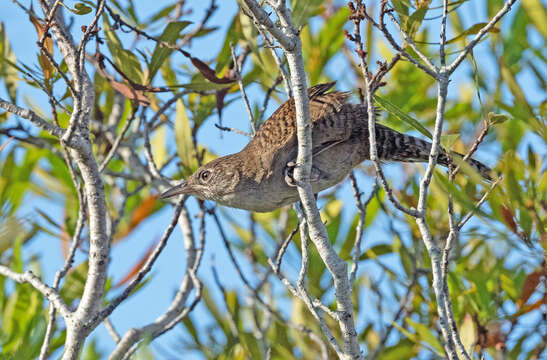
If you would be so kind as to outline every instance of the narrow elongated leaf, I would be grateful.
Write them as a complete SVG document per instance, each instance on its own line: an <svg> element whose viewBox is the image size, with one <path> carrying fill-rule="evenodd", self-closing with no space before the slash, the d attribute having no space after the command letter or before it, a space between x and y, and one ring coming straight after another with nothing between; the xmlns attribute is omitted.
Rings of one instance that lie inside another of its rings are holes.
<svg viewBox="0 0 547 360"><path fill-rule="evenodd" d="M192 130L186 108L182 100L178 100L176 107L176 116L174 129L178 155L183 167L183 174L185 177L191 175L197 168L198 164L195 155L192 139Z"/></svg>
<svg viewBox="0 0 547 360"><path fill-rule="evenodd" d="M162 65L165 60L174 50L170 48L161 44L157 44L154 50L149 64L148 81L150 83ZM192 23L188 21L179 21L177 22L170 22L166 27L160 37L160 40L164 41L171 45L176 43L177 40L180 36L180 32Z"/></svg>
<svg viewBox="0 0 547 360"><path fill-rule="evenodd" d="M18 79L17 70L9 64L17 62L15 55L10 47L9 40L6 33L3 23L0 23L0 76L3 80L8 94L11 101L15 104L17 89ZM4 61L4 59L9 60L9 63Z"/></svg>
<svg viewBox="0 0 547 360"><path fill-rule="evenodd" d="M167 144L166 134L166 130L165 125L156 130L151 140L151 144L152 152L154 156L154 160L159 168L163 166L167 160L168 156L166 142Z"/></svg>
<svg viewBox="0 0 547 360"><path fill-rule="evenodd" d="M391 245L385 244L380 244L378 245L372 246L372 247L368 249L360 256L359 260L364 261L362 260L375 259L379 256L392 253L393 249Z"/></svg>
<svg viewBox="0 0 547 360"><path fill-rule="evenodd" d="M471 351L473 346L476 342L476 334L474 324L472 319L470 315L467 313L460 328L460 334L463 346L471 356L473 351Z"/></svg>
<svg viewBox="0 0 547 360"><path fill-rule="evenodd" d="M537 30L541 33L544 38L547 38L547 11L545 5L545 3L540 0L522 0L520 3L536 27Z"/></svg>
<svg viewBox="0 0 547 360"><path fill-rule="evenodd" d="M154 242L149 247L143 256L139 259L137 261L129 270L113 287L119 287L123 285L128 283L141 269L146 263L150 255L151 255L157 244L158 243Z"/></svg>
<svg viewBox="0 0 547 360"><path fill-rule="evenodd" d="M320 5L324 2L321 0L292 0L291 2L292 16L294 24L298 28L303 26L307 23L309 18L313 16L319 9Z"/></svg>
<svg viewBox="0 0 547 360"><path fill-rule="evenodd" d="M416 332L421 340L430 346L432 350L434 350L439 356L444 357L444 351L442 346L436 337L426 325L419 323L415 322L409 318L404 319Z"/></svg>
<svg viewBox="0 0 547 360"><path fill-rule="evenodd" d="M520 298L518 301L518 306L521 307L524 305L535 291L543 275L542 272L538 270L531 273L527 276L522 289Z"/></svg>
<svg viewBox="0 0 547 360"><path fill-rule="evenodd" d="M106 20L104 25L106 30L104 32L107 45L112 55L114 63L126 76L134 82L141 84L143 81L143 74L139 59L131 52L124 49L120 40L110 26Z"/></svg>
<svg viewBox="0 0 547 360"><path fill-rule="evenodd" d="M83 292L89 266L87 261L86 261L76 266L78 267L73 268L67 277L65 283L61 289L60 294L63 299L68 306L75 300L80 297Z"/></svg>
<svg viewBox="0 0 547 360"><path fill-rule="evenodd" d="M478 33L481 29L487 25L487 23L477 23L472 26L460 34L446 42L448 44L453 43L466 37L470 35L473 35ZM488 31L494 33L499 33L500 29L494 27Z"/></svg>
<svg viewBox="0 0 547 360"><path fill-rule="evenodd" d="M422 2L418 8L408 19L406 23L406 30L412 39L419 29L424 18L428 10L431 0L427 0Z"/></svg>
<svg viewBox="0 0 547 360"><path fill-rule="evenodd" d="M475 203L461 190L452 182L448 180L447 176L438 171L437 170L434 174L435 181L438 181L442 189L451 195L457 203L463 207L468 211L472 211L473 213L478 214L482 216L489 216L479 208L475 206Z"/></svg>
<svg viewBox="0 0 547 360"><path fill-rule="evenodd" d="M403 111L396 105L392 103L388 100L375 94L374 98L377 104L381 106L385 110L402 121L406 123L414 128L424 135L431 139L433 138L432 134L422 125L418 121L407 114Z"/></svg>

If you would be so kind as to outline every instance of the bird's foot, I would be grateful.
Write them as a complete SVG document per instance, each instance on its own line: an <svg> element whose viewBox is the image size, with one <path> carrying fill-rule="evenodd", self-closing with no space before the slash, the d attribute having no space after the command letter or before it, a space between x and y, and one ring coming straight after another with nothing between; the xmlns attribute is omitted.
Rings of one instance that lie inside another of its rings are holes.
<svg viewBox="0 0 547 360"><path fill-rule="evenodd" d="M299 165L295 161L291 161L287 163L287 164L284 170L285 181L289 187L297 187L296 181L294 177L294 169ZM316 182L325 176L321 170L313 166L312 167L310 177L309 179L310 183Z"/></svg>
<svg viewBox="0 0 547 360"><path fill-rule="evenodd" d="M284 170L285 181L289 187L296 187L296 181L294 178L294 170L297 165L295 161L290 161L286 166Z"/></svg>

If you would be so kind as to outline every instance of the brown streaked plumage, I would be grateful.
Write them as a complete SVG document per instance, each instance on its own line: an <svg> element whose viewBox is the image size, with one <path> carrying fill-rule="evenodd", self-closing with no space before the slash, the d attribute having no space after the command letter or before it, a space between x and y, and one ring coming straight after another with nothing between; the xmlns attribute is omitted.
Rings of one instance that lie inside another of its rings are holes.
<svg viewBox="0 0 547 360"><path fill-rule="evenodd" d="M181 194L193 195L204 200L212 200L223 205L260 212L272 211L299 199L296 187L291 184L291 163L295 161L297 154L297 146L294 99L290 99L279 107L257 132L253 139L240 152L219 158L202 166L184 182L162 194L162 199ZM347 103L351 94L344 92L326 92L334 86L333 82L314 86L308 90L310 101L310 114L313 126L312 131L313 158L310 182L314 193L326 189L342 181L354 167L369 158L368 118L366 109L363 105ZM429 142L401 133L380 124L376 124L376 137L378 157L383 161L418 162L428 161L431 146ZM490 169L478 161L471 159L467 162L485 177L489 178ZM447 166L451 160L445 152L441 152L437 160L440 165Z"/></svg>

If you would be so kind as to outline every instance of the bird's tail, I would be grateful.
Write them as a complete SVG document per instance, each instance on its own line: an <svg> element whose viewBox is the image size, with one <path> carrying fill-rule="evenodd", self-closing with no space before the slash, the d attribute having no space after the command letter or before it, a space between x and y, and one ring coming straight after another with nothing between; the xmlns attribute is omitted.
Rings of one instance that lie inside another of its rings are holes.
<svg viewBox="0 0 547 360"><path fill-rule="evenodd" d="M377 124L376 129L377 155L382 160L389 161L412 162L427 162L431 149L431 143L409 135L403 134L384 126ZM464 156L461 154L453 152L449 154L442 149L438 156L438 164L447 167L452 163L455 167ZM477 160L469 158L466 162L483 177L488 180L492 180L492 172L490 168Z"/></svg>

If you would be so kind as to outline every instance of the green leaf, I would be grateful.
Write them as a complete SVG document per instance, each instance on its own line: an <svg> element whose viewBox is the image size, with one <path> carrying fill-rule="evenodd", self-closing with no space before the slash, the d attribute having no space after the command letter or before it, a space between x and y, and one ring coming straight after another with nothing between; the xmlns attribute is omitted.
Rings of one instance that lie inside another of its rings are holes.
<svg viewBox="0 0 547 360"><path fill-rule="evenodd" d="M106 19L104 23L105 30L104 32L106 36L105 39L108 47L112 55L115 64L124 74L126 76L134 82L141 84L144 78L140 63L137 57L131 52L124 49L121 42Z"/></svg>
<svg viewBox="0 0 547 360"><path fill-rule="evenodd" d="M391 245L387 244L378 244L368 249L360 256L359 260L361 261L371 259L375 259L379 256L387 254L393 253L393 248Z"/></svg>
<svg viewBox="0 0 547 360"><path fill-rule="evenodd" d="M385 110L397 118L411 126L417 130L424 135L431 139L432 139L432 134L422 125L415 119L410 116L404 112L396 105L391 102L385 98L381 97L377 95L374 95L374 98L377 104Z"/></svg>
<svg viewBox="0 0 547 360"><path fill-rule="evenodd" d="M159 20L163 20L174 10L177 5L178 4L174 3L172 4L167 6L158 11L149 17L148 20L145 20L146 23L151 23L155 22Z"/></svg>
<svg viewBox="0 0 547 360"><path fill-rule="evenodd" d="M65 282L63 286L60 291L61 296L67 305L70 305L71 303L82 295L87 277L88 267L88 262L86 261L73 268L67 277Z"/></svg>
<svg viewBox="0 0 547 360"><path fill-rule="evenodd" d="M175 50L165 46L162 46L161 44L157 44L153 52L148 69L149 69L148 80L149 84L151 82L158 71L161 67L165 60ZM166 42L171 45L175 44L177 40L180 36L180 32L192 23L188 21L178 21L176 22L171 22L167 25L159 39Z"/></svg>
<svg viewBox="0 0 547 360"><path fill-rule="evenodd" d="M189 117L188 116L186 108L182 100L178 99L176 107L176 115L174 127L175 139L177 147L177 151L180 160L184 168L183 171L183 176L186 177L192 174L197 169L198 165L194 149L192 137L192 131Z"/></svg>
<svg viewBox="0 0 547 360"><path fill-rule="evenodd" d="M221 90L227 87L229 87L232 85L220 84L216 84L209 81L204 78L200 75L202 79L193 79L191 83L181 84L175 86L171 85L169 87L181 87L191 91L201 92L210 91L214 91Z"/></svg>
<svg viewBox="0 0 547 360"><path fill-rule="evenodd" d="M229 339L232 337L232 333L227 321L224 318L226 312L219 310L217 302L213 299L209 290L207 287L204 287L202 293L202 300L213 319L216 321L216 327L223 331L224 335Z"/></svg>
<svg viewBox="0 0 547 360"><path fill-rule="evenodd" d="M383 360L396 360L409 359L413 358L416 353L416 347L411 340L407 339L401 339L399 342L392 346L385 347L385 349L379 354L381 354L380 358Z"/></svg>
<svg viewBox="0 0 547 360"><path fill-rule="evenodd" d="M319 8L323 2L323 0L291 0L292 17L295 27L298 28L307 24L309 18L313 16L318 12Z"/></svg>
<svg viewBox="0 0 547 360"><path fill-rule="evenodd" d="M80 15L84 15L90 13L92 10L92 8L83 3L76 3L74 6L75 10L76 10L75 14Z"/></svg>
<svg viewBox="0 0 547 360"><path fill-rule="evenodd" d="M466 37L467 36L477 34L481 29L487 25L487 23L482 22L484 23L477 23L467 29L463 32L452 39L446 41L446 45L447 44L453 43ZM495 33L499 33L500 29L494 27L489 30L489 32Z"/></svg>
<svg viewBox="0 0 547 360"><path fill-rule="evenodd" d="M447 150L451 148L455 142L460 136L460 134L447 134L445 135L441 135L441 140L440 140L442 148L447 149Z"/></svg>
<svg viewBox="0 0 547 360"><path fill-rule="evenodd" d="M515 279L511 278L504 274L500 274L500 283L501 287L513 301L517 300L520 294L520 289L517 289L517 288L515 284Z"/></svg>
<svg viewBox="0 0 547 360"><path fill-rule="evenodd" d="M506 121L511 119L512 118L508 115L504 114L496 114L492 112L489 112L488 115L488 121L490 125L493 125L500 124Z"/></svg>
<svg viewBox="0 0 547 360"><path fill-rule="evenodd" d="M535 26L538 31L540 32L544 39L547 38L547 10L545 6L545 3L539 0L522 0L520 3Z"/></svg>
<svg viewBox="0 0 547 360"><path fill-rule="evenodd" d="M319 81L326 65L332 57L339 53L345 41L345 37L342 29L347 21L349 14L349 9L346 7L341 7L333 16L328 19L320 30L318 34L307 47L306 62L306 66L310 74L310 79L311 83L315 83ZM309 34L309 26L305 31Z"/></svg>
<svg viewBox="0 0 547 360"><path fill-rule="evenodd" d="M404 328L398 324L394 322L392 322L392 324L395 328L409 339L415 343L418 343L419 340L416 334L412 333Z"/></svg>
<svg viewBox="0 0 547 360"><path fill-rule="evenodd" d="M216 73L220 73L228 64L231 60L231 52L230 43L236 44L239 40L243 38L241 30L240 15L238 12L234 17L229 27L225 37L223 45L219 53L216 58L217 59L216 70L215 68Z"/></svg>
<svg viewBox="0 0 547 360"><path fill-rule="evenodd" d="M392 0L392 3L393 7L401 19L402 19L406 18L409 14L409 9L407 3L409 2L405 0Z"/></svg>
<svg viewBox="0 0 547 360"><path fill-rule="evenodd" d="M43 300L42 296L33 287L28 284L16 284L14 289L6 303L1 315L2 319L1 333L8 335L7 340L2 341L2 354L7 354L12 353L19 358L35 358L29 354L36 351L36 340L37 335L41 338L40 334L36 334L35 330L45 333L45 326L44 321L40 324L39 319L41 315ZM31 345L31 340L35 343Z"/></svg>
<svg viewBox="0 0 547 360"><path fill-rule="evenodd" d="M13 66L10 65L16 63L16 58L10 46L8 37L4 27L4 23L0 23L0 77L3 79L5 87L11 102L15 103L16 100L18 77L17 69Z"/></svg>
<svg viewBox="0 0 547 360"><path fill-rule="evenodd" d="M86 347L86 348L83 354L82 360L98 360L102 358L103 358L103 354L97 349L98 345L97 347L96 339L92 339Z"/></svg>
<svg viewBox="0 0 547 360"><path fill-rule="evenodd" d="M62 2L58 3L63 6L68 10L73 13L77 15L84 15L90 13L93 9L85 4L86 3L77 3L74 5L74 9L71 8Z"/></svg>
<svg viewBox="0 0 547 360"><path fill-rule="evenodd" d="M428 327L423 324L415 322L409 318L404 319L416 332L421 340L430 346L433 351L434 349L438 356L444 357L444 351L442 346L436 337L431 331Z"/></svg>
<svg viewBox="0 0 547 360"><path fill-rule="evenodd" d="M418 8L408 19L405 27L408 34L413 39L415 35L419 29L424 18L429 8L429 1L421 2L422 6L418 7Z"/></svg>
<svg viewBox="0 0 547 360"><path fill-rule="evenodd" d="M447 176L439 171L434 172L434 178L439 184L442 189L447 193L451 194L455 201L460 205L467 210L485 217L489 217L486 213L479 208L475 206L475 203L461 190L452 182L448 180Z"/></svg>
<svg viewBox="0 0 547 360"><path fill-rule="evenodd" d="M246 332L242 331L241 330L238 334L240 338L243 345L247 351L250 359L261 359L262 357L262 353L259 346L258 342L255 336Z"/></svg>

